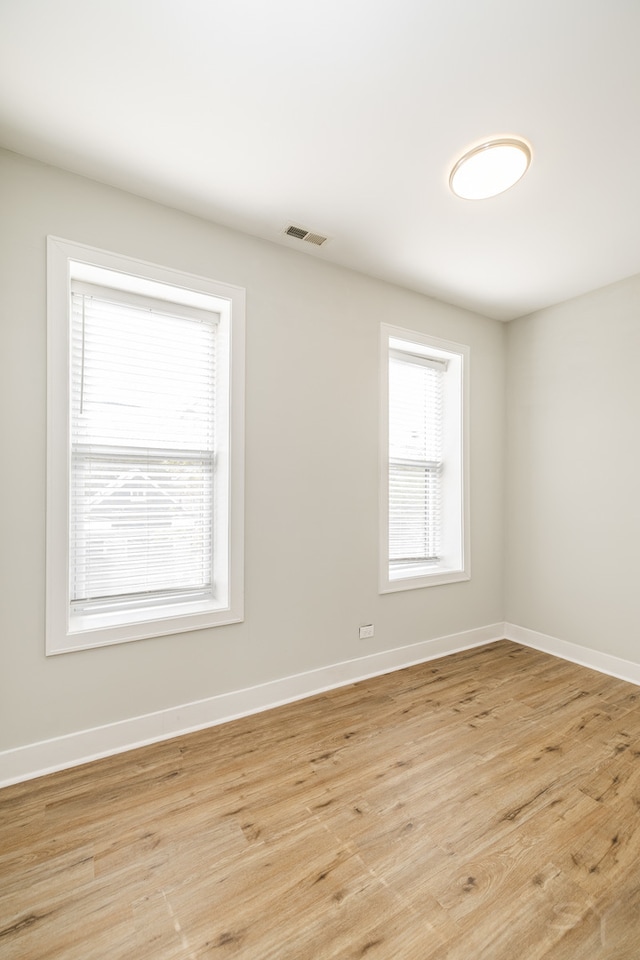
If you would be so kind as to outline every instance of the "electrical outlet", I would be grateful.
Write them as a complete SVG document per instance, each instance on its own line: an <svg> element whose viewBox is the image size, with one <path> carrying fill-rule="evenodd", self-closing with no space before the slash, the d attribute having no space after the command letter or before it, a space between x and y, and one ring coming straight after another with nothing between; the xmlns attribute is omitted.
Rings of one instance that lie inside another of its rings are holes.
<svg viewBox="0 0 640 960"><path fill-rule="evenodd" d="M374 635L374 627L372 623L367 625L360 626L359 631L359 639L365 639L372 638Z"/></svg>

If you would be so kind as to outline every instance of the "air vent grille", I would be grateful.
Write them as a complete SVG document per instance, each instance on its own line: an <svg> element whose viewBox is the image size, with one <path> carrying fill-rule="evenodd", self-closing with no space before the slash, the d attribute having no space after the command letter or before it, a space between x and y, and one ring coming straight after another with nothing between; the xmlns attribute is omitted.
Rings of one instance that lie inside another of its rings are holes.
<svg viewBox="0 0 640 960"><path fill-rule="evenodd" d="M318 234L309 232L304 238L307 242L320 246L325 242L327 238Z"/></svg>
<svg viewBox="0 0 640 960"><path fill-rule="evenodd" d="M292 236L302 240L307 236L309 231L303 229L292 225L287 227L285 232L288 236Z"/></svg>
<svg viewBox="0 0 640 960"><path fill-rule="evenodd" d="M290 224L284 230L285 235L319 246L326 242L328 238L317 233L314 233L306 229Z"/></svg>

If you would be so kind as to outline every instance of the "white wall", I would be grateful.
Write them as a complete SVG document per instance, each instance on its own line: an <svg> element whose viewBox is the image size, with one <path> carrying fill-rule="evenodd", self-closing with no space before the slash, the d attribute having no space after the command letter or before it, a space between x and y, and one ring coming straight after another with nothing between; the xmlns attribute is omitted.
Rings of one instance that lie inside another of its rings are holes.
<svg viewBox="0 0 640 960"><path fill-rule="evenodd" d="M506 621L640 664L639 623L640 529L640 280L639 275L511 323L507 327L508 357L508 485L506 577Z"/></svg>
<svg viewBox="0 0 640 960"><path fill-rule="evenodd" d="M505 326L267 242L263 242L71 174L2 151L0 155L1 212L0 261L0 417L4 457L0 480L2 531L0 543L0 749L29 744L385 650L490 624L503 619L502 568ZM45 238L49 234L247 287L246 618L242 624L46 658L44 654L44 606L46 383ZM382 596L377 593L377 549L378 331L381 320L471 345L471 508L472 578L469 582ZM375 639L366 643L356 638L359 623L375 623Z"/></svg>

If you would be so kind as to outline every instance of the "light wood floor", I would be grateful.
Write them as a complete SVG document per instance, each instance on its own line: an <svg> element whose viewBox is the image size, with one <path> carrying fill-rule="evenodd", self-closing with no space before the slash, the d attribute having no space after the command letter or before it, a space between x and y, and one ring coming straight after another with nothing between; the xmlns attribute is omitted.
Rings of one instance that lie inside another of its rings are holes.
<svg viewBox="0 0 640 960"><path fill-rule="evenodd" d="M640 689L505 641L341 689L265 713L0 791L0 960L227 960L321 960L338 957L380 960L640 960Z"/></svg>

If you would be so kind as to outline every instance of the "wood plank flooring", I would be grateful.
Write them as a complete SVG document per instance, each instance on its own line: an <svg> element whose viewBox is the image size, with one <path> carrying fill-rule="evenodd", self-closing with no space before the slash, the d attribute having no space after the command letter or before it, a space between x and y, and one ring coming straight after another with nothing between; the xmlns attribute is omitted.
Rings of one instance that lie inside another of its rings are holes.
<svg viewBox="0 0 640 960"><path fill-rule="evenodd" d="M640 960L640 688L505 641L339 689L272 711L0 790L0 959L7 960L326 960L330 958L389 960Z"/></svg>

